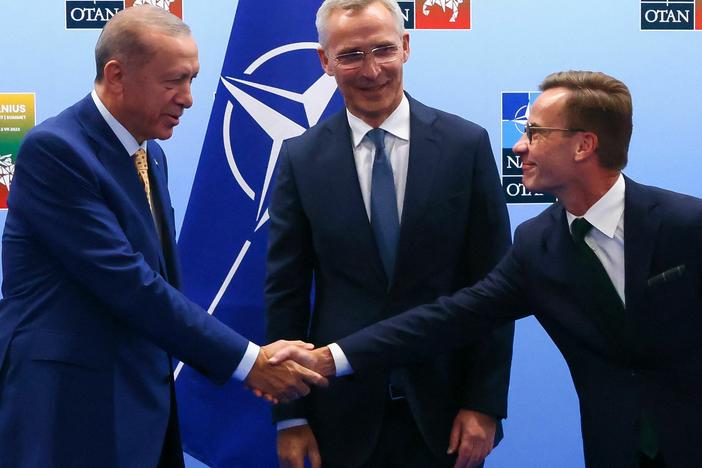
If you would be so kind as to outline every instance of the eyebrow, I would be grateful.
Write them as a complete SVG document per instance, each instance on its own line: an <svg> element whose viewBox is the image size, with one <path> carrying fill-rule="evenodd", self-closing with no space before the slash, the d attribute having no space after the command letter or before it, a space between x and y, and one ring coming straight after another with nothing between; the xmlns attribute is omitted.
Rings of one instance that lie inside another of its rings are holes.
<svg viewBox="0 0 702 468"><path fill-rule="evenodd" d="M361 47L351 47L345 48L340 50L337 56L359 52L365 52ZM393 42L389 41L386 41L373 45L368 48L369 51L376 48L385 47L393 45L397 45Z"/></svg>

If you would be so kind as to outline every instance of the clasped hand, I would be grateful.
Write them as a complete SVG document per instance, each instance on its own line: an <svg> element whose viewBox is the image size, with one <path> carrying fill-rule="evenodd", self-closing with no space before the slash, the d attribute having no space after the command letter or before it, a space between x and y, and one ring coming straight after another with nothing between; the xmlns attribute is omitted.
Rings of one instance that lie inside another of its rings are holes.
<svg viewBox="0 0 702 468"><path fill-rule="evenodd" d="M264 398L273 403L285 403L307 395L310 391L310 385L326 387L329 381L322 375L313 369L311 361L308 367L300 356L296 361L284 357L289 355L292 359L299 355L289 350L293 349L312 354L314 345L300 341L280 340L265 346L261 347L255 363L245 381L246 386L250 388L256 396ZM276 360L269 359L278 355L282 357Z"/></svg>

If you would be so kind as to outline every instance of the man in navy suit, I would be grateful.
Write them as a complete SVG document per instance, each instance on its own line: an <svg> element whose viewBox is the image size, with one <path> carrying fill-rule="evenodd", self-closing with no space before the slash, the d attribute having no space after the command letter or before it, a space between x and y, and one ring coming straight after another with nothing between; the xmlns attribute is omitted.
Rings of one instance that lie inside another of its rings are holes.
<svg viewBox="0 0 702 468"><path fill-rule="evenodd" d="M285 144L280 153L277 181L270 207L271 220L266 293L269 340L302 339L325 344L413 306L437 299L481 278L496 264L511 243L505 203L487 133L483 128L456 116L427 107L403 93L402 70L410 51L401 11L396 1L326 0L318 11L319 57L326 73L335 77L347 108ZM326 467L416 467L453 466L457 451L460 466L479 466L500 436L498 421L505 417L513 328L511 324L496 332L486 331L484 340L415 365L359 374L335 381L334 390L314 392L304 400L277 408L279 458L283 467L302 467L305 459ZM389 197L383 199L383 187L378 181L378 164L384 165ZM377 143L368 135L379 133Z"/></svg>
<svg viewBox="0 0 702 468"><path fill-rule="evenodd" d="M0 304L0 467L171 467L183 465L175 404L171 357L182 360L221 385L233 376L272 398L287 400L308 393L308 383L322 383L321 377L299 367L274 369L265 358L282 342L261 350L180 294L173 211L167 190L166 159L155 139L169 139L184 110L192 105L191 82L198 72L197 47L186 24L161 8L141 5L116 14L105 28L96 46L97 76L92 94L30 131L19 152L3 239L4 298Z"/></svg>
<svg viewBox="0 0 702 468"><path fill-rule="evenodd" d="M556 194L559 202L517 228L512 249L487 277L475 286L380 323L329 346L348 359L349 367L339 360L335 363L328 348L309 355L288 350L273 361L290 355L325 373L364 372L431 356L481 335L485 329L533 313L555 342L568 363L579 398L586 465L590 468L629 467L698 468L702 459L702 397L702 200L640 184L620 174L626 163L632 127L631 93L623 83L602 73L570 71L549 75L541 85L542 93L532 107L525 133L513 148L523 162L523 182L528 189Z"/></svg>

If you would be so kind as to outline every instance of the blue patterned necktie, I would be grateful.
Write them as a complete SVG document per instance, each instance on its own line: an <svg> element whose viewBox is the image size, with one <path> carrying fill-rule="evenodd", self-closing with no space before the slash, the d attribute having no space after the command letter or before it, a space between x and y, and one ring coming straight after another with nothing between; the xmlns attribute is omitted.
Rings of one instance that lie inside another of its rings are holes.
<svg viewBox="0 0 702 468"><path fill-rule="evenodd" d="M384 140L386 132L378 127L369 131L366 135L375 145L376 150L373 164L371 190L371 224L388 281L393 277L399 231L399 219L396 194L392 168L385 150Z"/></svg>

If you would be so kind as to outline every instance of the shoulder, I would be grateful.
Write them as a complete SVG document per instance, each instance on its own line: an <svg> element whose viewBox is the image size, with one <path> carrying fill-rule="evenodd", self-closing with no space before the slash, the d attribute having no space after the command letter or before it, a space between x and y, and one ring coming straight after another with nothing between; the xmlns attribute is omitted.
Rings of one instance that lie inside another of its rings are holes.
<svg viewBox="0 0 702 468"><path fill-rule="evenodd" d="M56 116L47 119L30 130L26 135L23 140L19 151L18 162L39 152L46 152L59 155L78 150L82 144L86 144L86 139L77 118L74 106L66 109Z"/></svg>
<svg viewBox="0 0 702 468"><path fill-rule="evenodd" d="M487 137L487 131L481 126L460 116L428 106L415 99L408 96L410 106L411 118L430 125L444 137L457 140L466 139L473 140L479 138Z"/></svg>
<svg viewBox="0 0 702 468"><path fill-rule="evenodd" d="M563 207L560 203L556 202L536 216L529 219L518 225L515 231L515 244L518 239L522 242L539 242L547 237L563 218L565 216Z"/></svg>
<svg viewBox="0 0 702 468"><path fill-rule="evenodd" d="M314 125L298 136L285 140L284 145L288 151L296 153L300 152L304 153L320 147L320 142L329 137L331 135L336 143L343 141L342 135L350 136L345 109L343 109L328 118L321 121Z"/></svg>
<svg viewBox="0 0 702 468"><path fill-rule="evenodd" d="M640 184L627 178L627 196L628 204L635 203L647 203L665 220L669 222L673 222L685 225L698 224L702 224L702 199L689 195L657 187Z"/></svg>

